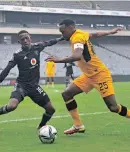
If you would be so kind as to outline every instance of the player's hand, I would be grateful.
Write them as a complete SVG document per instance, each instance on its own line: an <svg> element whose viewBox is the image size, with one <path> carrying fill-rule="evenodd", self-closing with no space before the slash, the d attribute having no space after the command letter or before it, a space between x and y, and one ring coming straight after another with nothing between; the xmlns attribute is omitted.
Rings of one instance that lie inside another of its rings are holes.
<svg viewBox="0 0 130 152"><path fill-rule="evenodd" d="M46 59L45 60L46 62L51 61L56 62L54 63L58 63L62 60L59 58L54 56L50 56Z"/></svg>
<svg viewBox="0 0 130 152"><path fill-rule="evenodd" d="M119 32L117 31L122 31L124 29L122 27L119 27L115 28L109 32L112 34L115 34Z"/></svg>

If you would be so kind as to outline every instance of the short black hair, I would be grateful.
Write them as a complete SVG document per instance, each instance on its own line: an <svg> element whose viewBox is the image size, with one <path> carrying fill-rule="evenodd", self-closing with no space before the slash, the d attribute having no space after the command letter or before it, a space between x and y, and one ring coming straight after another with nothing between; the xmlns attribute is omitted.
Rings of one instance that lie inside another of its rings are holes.
<svg viewBox="0 0 130 152"><path fill-rule="evenodd" d="M22 31L18 32L18 37L20 34L27 33L29 34L29 32L25 30L20 30Z"/></svg>
<svg viewBox="0 0 130 152"><path fill-rule="evenodd" d="M73 20L69 19L65 19L63 20L58 24L60 25L71 26L71 25L75 26L75 22Z"/></svg>

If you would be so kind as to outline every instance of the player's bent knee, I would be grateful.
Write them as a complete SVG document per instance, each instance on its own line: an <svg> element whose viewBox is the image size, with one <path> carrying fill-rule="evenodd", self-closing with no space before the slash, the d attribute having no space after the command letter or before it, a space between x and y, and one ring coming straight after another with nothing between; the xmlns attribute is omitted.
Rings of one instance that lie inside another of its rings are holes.
<svg viewBox="0 0 130 152"><path fill-rule="evenodd" d="M73 92L71 92L67 90L65 90L62 94L62 96L65 102L67 110L69 111L73 110L77 108L77 104L74 98L72 97L74 97L72 93Z"/></svg>
<svg viewBox="0 0 130 152"><path fill-rule="evenodd" d="M111 112L118 113L119 109L118 106L114 106L112 105L108 107Z"/></svg>
<svg viewBox="0 0 130 152"><path fill-rule="evenodd" d="M17 108L19 103L18 100L12 100L8 103L7 107L9 112L10 111L13 111Z"/></svg>
<svg viewBox="0 0 130 152"><path fill-rule="evenodd" d="M55 112L56 111L54 107L52 106L50 106L50 104L46 106L45 109L48 114L53 115Z"/></svg>
<svg viewBox="0 0 130 152"><path fill-rule="evenodd" d="M64 103L66 103L66 107L68 110L69 111L73 110L77 108L77 104L75 100L73 99L71 100Z"/></svg>
<svg viewBox="0 0 130 152"><path fill-rule="evenodd" d="M68 91L64 91L63 93L62 91L62 96L64 100L68 100L73 98L73 95Z"/></svg>
<svg viewBox="0 0 130 152"><path fill-rule="evenodd" d="M8 107L9 112L10 111L14 111L17 107L19 105L13 104L9 104Z"/></svg>
<svg viewBox="0 0 130 152"><path fill-rule="evenodd" d="M54 109L56 108L51 108L48 110L48 114L49 112L52 116L54 114L56 110Z"/></svg>

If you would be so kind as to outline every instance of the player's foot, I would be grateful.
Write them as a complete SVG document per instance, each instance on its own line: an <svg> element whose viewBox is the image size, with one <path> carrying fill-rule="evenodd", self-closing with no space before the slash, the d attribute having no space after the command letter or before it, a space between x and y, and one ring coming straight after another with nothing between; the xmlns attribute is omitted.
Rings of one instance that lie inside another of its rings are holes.
<svg viewBox="0 0 130 152"><path fill-rule="evenodd" d="M42 127L38 125L37 128L38 136L40 134L40 130Z"/></svg>
<svg viewBox="0 0 130 152"><path fill-rule="evenodd" d="M64 131L64 134L69 135L76 133L84 133L85 132L85 128L84 125L83 125L79 127L77 127L73 125L70 129Z"/></svg>

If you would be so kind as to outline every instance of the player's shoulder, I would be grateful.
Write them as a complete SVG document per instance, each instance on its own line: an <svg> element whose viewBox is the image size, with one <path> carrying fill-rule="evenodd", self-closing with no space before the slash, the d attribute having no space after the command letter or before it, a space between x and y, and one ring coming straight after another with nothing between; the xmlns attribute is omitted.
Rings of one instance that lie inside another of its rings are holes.
<svg viewBox="0 0 130 152"><path fill-rule="evenodd" d="M35 42L37 43L33 43L31 44L34 50L41 50L43 47L43 42Z"/></svg>
<svg viewBox="0 0 130 152"><path fill-rule="evenodd" d="M22 52L22 48L20 48L14 52L14 54L18 54L18 53Z"/></svg>
<svg viewBox="0 0 130 152"><path fill-rule="evenodd" d="M38 42L30 44L34 47L39 47L44 43L42 42Z"/></svg>
<svg viewBox="0 0 130 152"><path fill-rule="evenodd" d="M16 57L20 55L22 51L22 48L20 48L14 52L13 56Z"/></svg>
<svg viewBox="0 0 130 152"><path fill-rule="evenodd" d="M88 36L89 38L89 32L88 31L78 30L77 29L75 36L76 38L76 36L83 37L87 37Z"/></svg>
<svg viewBox="0 0 130 152"><path fill-rule="evenodd" d="M85 31L78 29L75 31L75 36L78 35L85 35L86 31Z"/></svg>
<svg viewBox="0 0 130 152"><path fill-rule="evenodd" d="M86 40L86 32L85 32L81 30L77 29L73 35L71 36L70 40L72 43L79 42L85 42Z"/></svg>

